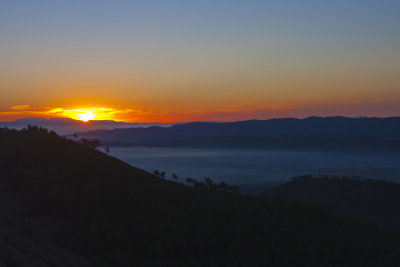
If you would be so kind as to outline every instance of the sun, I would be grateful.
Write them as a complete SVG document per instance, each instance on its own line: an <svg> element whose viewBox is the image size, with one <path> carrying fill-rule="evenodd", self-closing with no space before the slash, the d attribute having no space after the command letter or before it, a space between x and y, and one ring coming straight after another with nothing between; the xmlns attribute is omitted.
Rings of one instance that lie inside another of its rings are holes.
<svg viewBox="0 0 400 267"><path fill-rule="evenodd" d="M50 115L51 114L57 115L57 117L69 118L74 120L78 120L84 122L92 121L97 120L115 120L115 114L122 112L113 108L95 107L83 107L81 108L55 108L49 111Z"/></svg>
<svg viewBox="0 0 400 267"><path fill-rule="evenodd" d="M78 120L80 120L84 122L86 122L92 120L96 117L96 113L95 115L92 111L85 111L81 112L81 113L76 116L78 116Z"/></svg>

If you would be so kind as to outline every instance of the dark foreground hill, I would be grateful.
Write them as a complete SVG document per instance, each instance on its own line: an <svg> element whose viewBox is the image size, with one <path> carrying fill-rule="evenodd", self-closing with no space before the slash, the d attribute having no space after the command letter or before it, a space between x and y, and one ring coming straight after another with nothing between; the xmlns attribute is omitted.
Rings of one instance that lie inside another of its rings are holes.
<svg viewBox="0 0 400 267"><path fill-rule="evenodd" d="M383 181L373 180L360 180L345 178L319 178L308 176L303 176L292 181L268 190L259 193L258 196L271 197L281 197L294 200L301 200L321 204L326 207L329 207L353 216L373 221L395 230L400 231L400 215L397 210L400 205L400 184Z"/></svg>
<svg viewBox="0 0 400 267"><path fill-rule="evenodd" d="M202 122L182 124L168 127L130 128L126 129L100 130L78 133L81 137L98 139L107 146L139 146L162 147L180 147L247 148L317 150L383 150L400 151L400 118L363 118L329 117L325 118L313 117L304 119L286 118L282 119L256 120L220 123Z"/></svg>
<svg viewBox="0 0 400 267"><path fill-rule="evenodd" d="M4 200L0 217L0 265L9 266L260 266L400 266L399 256L400 242L399 235L373 225L341 216L319 207L286 200L257 198L233 193L218 192L207 188L192 188L160 179L142 170L130 166L101 152L60 137L43 129L32 127L21 131L0 129L0 197Z"/></svg>

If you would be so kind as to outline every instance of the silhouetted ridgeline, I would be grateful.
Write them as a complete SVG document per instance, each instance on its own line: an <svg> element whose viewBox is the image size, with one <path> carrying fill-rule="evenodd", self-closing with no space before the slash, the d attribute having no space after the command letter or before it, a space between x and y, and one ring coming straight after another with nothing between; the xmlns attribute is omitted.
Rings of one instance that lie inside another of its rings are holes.
<svg viewBox="0 0 400 267"><path fill-rule="evenodd" d="M300 177L277 187L261 192L257 195L267 197L281 197L294 200L302 200L323 205L354 216L367 219L389 227L400 232L400 214L397 212L400 205L400 184L383 181L365 179L361 180L346 178L317 178L309 175Z"/></svg>
<svg viewBox="0 0 400 267"><path fill-rule="evenodd" d="M46 128L54 131L61 135L70 134L79 131L86 131L98 129L108 129L121 128L140 127L163 126L165 127L173 125L169 123L134 123L120 122L109 120L96 120L92 121L84 122L77 120L66 118L51 118L49 119L37 117L18 119L17 120L8 122L0 121L0 127L5 127L19 129L25 128L29 125L34 125Z"/></svg>
<svg viewBox="0 0 400 267"><path fill-rule="evenodd" d="M96 150L35 127L20 131L0 129L0 197L5 198L18 198L8 210L2 210L0 223L6 222L14 231L0 230L0 263L7 262L9 266L30 266L22 263L26 258L43 262L42 266L56 266L68 261L71 266L173 266L399 266L400 239L398 235L372 225L346 218L319 207L281 199L263 199L233 193L221 192L205 187L194 188L163 180L142 170L135 168ZM31 248L33 244L47 249L49 257ZM28 249L16 251L15 247L21 247L20 243L30 241ZM61 261L54 262L54 257L59 257Z"/></svg>
<svg viewBox="0 0 400 267"><path fill-rule="evenodd" d="M110 146L147 146L160 147L164 146L177 147L205 147L238 148L263 148L274 149L325 150L329 149L340 150L400 150L400 118L361 118L331 117L325 118L312 117L304 119L289 118L285 119L257 120L223 123L192 123L176 125L169 127L159 127L101 130L78 133L79 136L98 139L103 143Z"/></svg>

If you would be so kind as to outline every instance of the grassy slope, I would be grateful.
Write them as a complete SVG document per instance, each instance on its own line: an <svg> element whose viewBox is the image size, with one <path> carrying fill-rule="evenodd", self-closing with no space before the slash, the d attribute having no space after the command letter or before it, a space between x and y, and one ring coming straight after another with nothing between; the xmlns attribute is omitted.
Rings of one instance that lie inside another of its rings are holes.
<svg viewBox="0 0 400 267"><path fill-rule="evenodd" d="M96 266L173 266L396 266L398 262L399 236L377 227L345 218L318 207L285 200L256 198L230 193L224 193L203 189L196 189L161 180L142 170L130 166L114 158L42 130L33 128L25 131L0 130L0 171L2 179L13 188L28 195L40 204L39 212L61 221L66 225L54 233L53 240L60 245L88 258Z"/></svg>

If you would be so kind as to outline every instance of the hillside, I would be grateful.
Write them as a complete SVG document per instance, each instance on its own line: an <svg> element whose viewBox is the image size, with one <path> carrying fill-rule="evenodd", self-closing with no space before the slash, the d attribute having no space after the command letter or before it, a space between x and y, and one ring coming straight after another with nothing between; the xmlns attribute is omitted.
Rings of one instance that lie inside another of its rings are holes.
<svg viewBox="0 0 400 267"><path fill-rule="evenodd" d="M209 123L203 122L182 124L164 128L160 127L118 129L110 130L98 130L78 133L80 137L100 139L104 144L111 146L142 146L165 147L201 147L244 148L290 149L309 150L385 150L400 151L400 118L359 118L333 117L321 118L317 116L304 119L287 118L283 119L257 120L222 123Z"/></svg>
<svg viewBox="0 0 400 267"><path fill-rule="evenodd" d="M301 200L321 204L326 207L333 208L338 211L357 217L373 221L395 230L400 231L400 215L397 211L400 204L400 184L383 181L373 180L360 180L345 178L313 178L305 176L300 178L268 190L259 193L258 196L269 197L281 197L294 200Z"/></svg>
<svg viewBox="0 0 400 267"><path fill-rule="evenodd" d="M142 170L135 168L105 154L37 127L31 127L21 131L0 129L0 152L1 194L10 203L18 203L18 209L5 205L1 216L2 221L7 221L11 229L2 228L0 262L6 262L6 266L33 266L21 260L25 256L42 261L35 266L64 266L68 263L73 266L161 266L398 266L400 262L400 239L399 235L370 224L338 215L318 206L280 199L262 199L234 193L221 192L201 187L192 188L160 179ZM34 243L39 248L61 252L49 258L36 250ZM3 252L19 248L17 255ZM26 242L30 244L27 250L23 249Z"/></svg>

